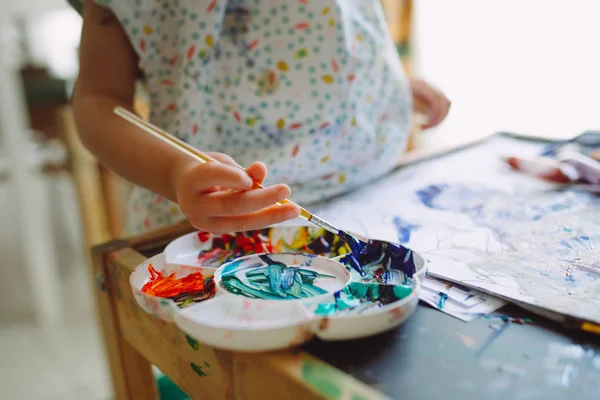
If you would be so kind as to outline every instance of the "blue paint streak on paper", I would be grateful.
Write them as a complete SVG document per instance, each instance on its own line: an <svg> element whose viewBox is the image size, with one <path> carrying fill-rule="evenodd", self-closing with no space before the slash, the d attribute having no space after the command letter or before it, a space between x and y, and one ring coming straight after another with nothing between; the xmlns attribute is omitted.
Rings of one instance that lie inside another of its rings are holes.
<svg viewBox="0 0 600 400"><path fill-rule="evenodd" d="M438 295L439 295L438 308L439 310L443 309L448 298L448 295L445 293L439 292Z"/></svg>
<svg viewBox="0 0 600 400"><path fill-rule="evenodd" d="M412 224L406 221L399 217L394 217L392 221L397 231L398 235L398 239L400 243L406 243L410 242L411 232L421 227L420 225L416 224Z"/></svg>

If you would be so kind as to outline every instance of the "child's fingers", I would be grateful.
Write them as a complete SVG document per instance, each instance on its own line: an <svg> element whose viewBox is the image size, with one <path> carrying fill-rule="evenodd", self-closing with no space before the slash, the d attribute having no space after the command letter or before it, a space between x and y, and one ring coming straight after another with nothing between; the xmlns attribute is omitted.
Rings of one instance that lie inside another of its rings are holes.
<svg viewBox="0 0 600 400"><path fill-rule="evenodd" d="M233 158L226 154L222 153L217 153L212 152L206 154L208 155L214 159L222 163L243 169L243 167L236 162Z"/></svg>
<svg viewBox="0 0 600 400"><path fill-rule="evenodd" d="M236 232L259 229L278 223L299 217L300 211L298 206L291 204L286 204L281 206L275 205L247 215L231 217L216 217L210 218L206 221L210 232L217 233Z"/></svg>
<svg viewBox="0 0 600 400"><path fill-rule="evenodd" d="M267 173L267 169L265 165L261 162L255 162L247 168L246 167L246 171L251 178L255 181L260 184L262 184L266 177Z"/></svg>
<svg viewBox="0 0 600 400"><path fill-rule="evenodd" d="M216 186L224 187L236 190L247 190L252 187L253 182L249 175L242 169L223 163L211 162L203 164L198 164L184 172L185 177L183 182L185 186L185 190L189 193L198 193L207 190Z"/></svg>
<svg viewBox="0 0 600 400"><path fill-rule="evenodd" d="M288 186L284 185L275 185L262 189L258 189L242 192L221 191L208 194L200 197L194 208L197 209L205 215L216 216L239 216L257 211L273 205L278 202L290 196L290 190Z"/></svg>

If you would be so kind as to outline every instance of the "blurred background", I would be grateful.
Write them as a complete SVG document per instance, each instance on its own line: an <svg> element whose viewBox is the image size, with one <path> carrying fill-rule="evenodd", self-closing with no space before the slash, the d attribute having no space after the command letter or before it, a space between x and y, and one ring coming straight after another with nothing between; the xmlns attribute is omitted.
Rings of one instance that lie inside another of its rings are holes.
<svg viewBox="0 0 600 400"><path fill-rule="evenodd" d="M0 399L109 399L111 391L93 296L94 280L90 275L87 247L115 236L119 229L119 214L126 187L103 169L79 145L67 102L78 70L77 53L82 20L65 0L0 1L0 178ZM392 32L407 68L445 91L453 103L449 119L438 128L414 139L419 146L447 145L502 131L552 138L567 138L589 129L600 129L600 55L598 51L600 4L597 0L519 0L492 1L470 0L383 0ZM143 101L138 106L143 113Z"/></svg>

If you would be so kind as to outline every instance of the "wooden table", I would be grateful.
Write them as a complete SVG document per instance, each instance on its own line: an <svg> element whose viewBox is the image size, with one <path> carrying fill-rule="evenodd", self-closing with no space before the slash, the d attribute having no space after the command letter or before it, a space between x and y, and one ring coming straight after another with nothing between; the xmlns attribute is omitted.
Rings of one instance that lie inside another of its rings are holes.
<svg viewBox="0 0 600 400"><path fill-rule="evenodd" d="M598 337L577 332L564 330L559 326L512 306L504 307L498 315L531 318L534 324L510 324L495 341L493 336L502 321L495 319L481 319L467 324L423 305L404 325L385 334L363 340L335 343L314 341L299 349L263 354L246 354L215 350L188 337L173 324L164 322L145 313L135 302L128 281L130 272L148 257L160 252L169 241L192 230L186 223L158 232L129 240L112 241L93 249L93 265L97 297L117 399L156 399L157 394L150 364L159 368L194 399L374 399L385 398L420 399L449 398L472 399L488 398L527 399L598 399L600 395L600 350Z"/></svg>

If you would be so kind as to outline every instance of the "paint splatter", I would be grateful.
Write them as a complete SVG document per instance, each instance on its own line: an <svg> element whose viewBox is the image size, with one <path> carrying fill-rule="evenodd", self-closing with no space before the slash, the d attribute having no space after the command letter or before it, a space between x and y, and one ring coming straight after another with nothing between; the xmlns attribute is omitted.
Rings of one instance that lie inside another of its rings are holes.
<svg viewBox="0 0 600 400"><path fill-rule="evenodd" d="M152 264L149 264L148 269L150 276L149 280L145 283L141 290L142 292L150 295L173 300L178 306L182 308L201 301L212 298L215 294L215 289L214 281L211 277L205 278L200 272L192 273L178 280L173 272L170 276L166 276L161 272L155 270Z"/></svg>
<svg viewBox="0 0 600 400"><path fill-rule="evenodd" d="M203 367L196 364L192 362L191 364L190 362L190 366L192 369L198 376L203 377L209 376L209 374L203 371Z"/></svg>
<svg viewBox="0 0 600 400"><path fill-rule="evenodd" d="M185 333L185 337L188 344L196 351L200 350L199 349L199 343L197 340L190 336L186 334Z"/></svg>
<svg viewBox="0 0 600 400"><path fill-rule="evenodd" d="M332 367L309 358L305 359L301 369L301 375L303 379L319 393L329 399L337 399L341 397L342 391L340 384L340 380Z"/></svg>
<svg viewBox="0 0 600 400"><path fill-rule="evenodd" d="M498 329L493 332L477 351L475 354L475 358L480 358L484 353L491 345L494 341L498 339L505 330L510 326L510 322L504 322L504 324Z"/></svg>

